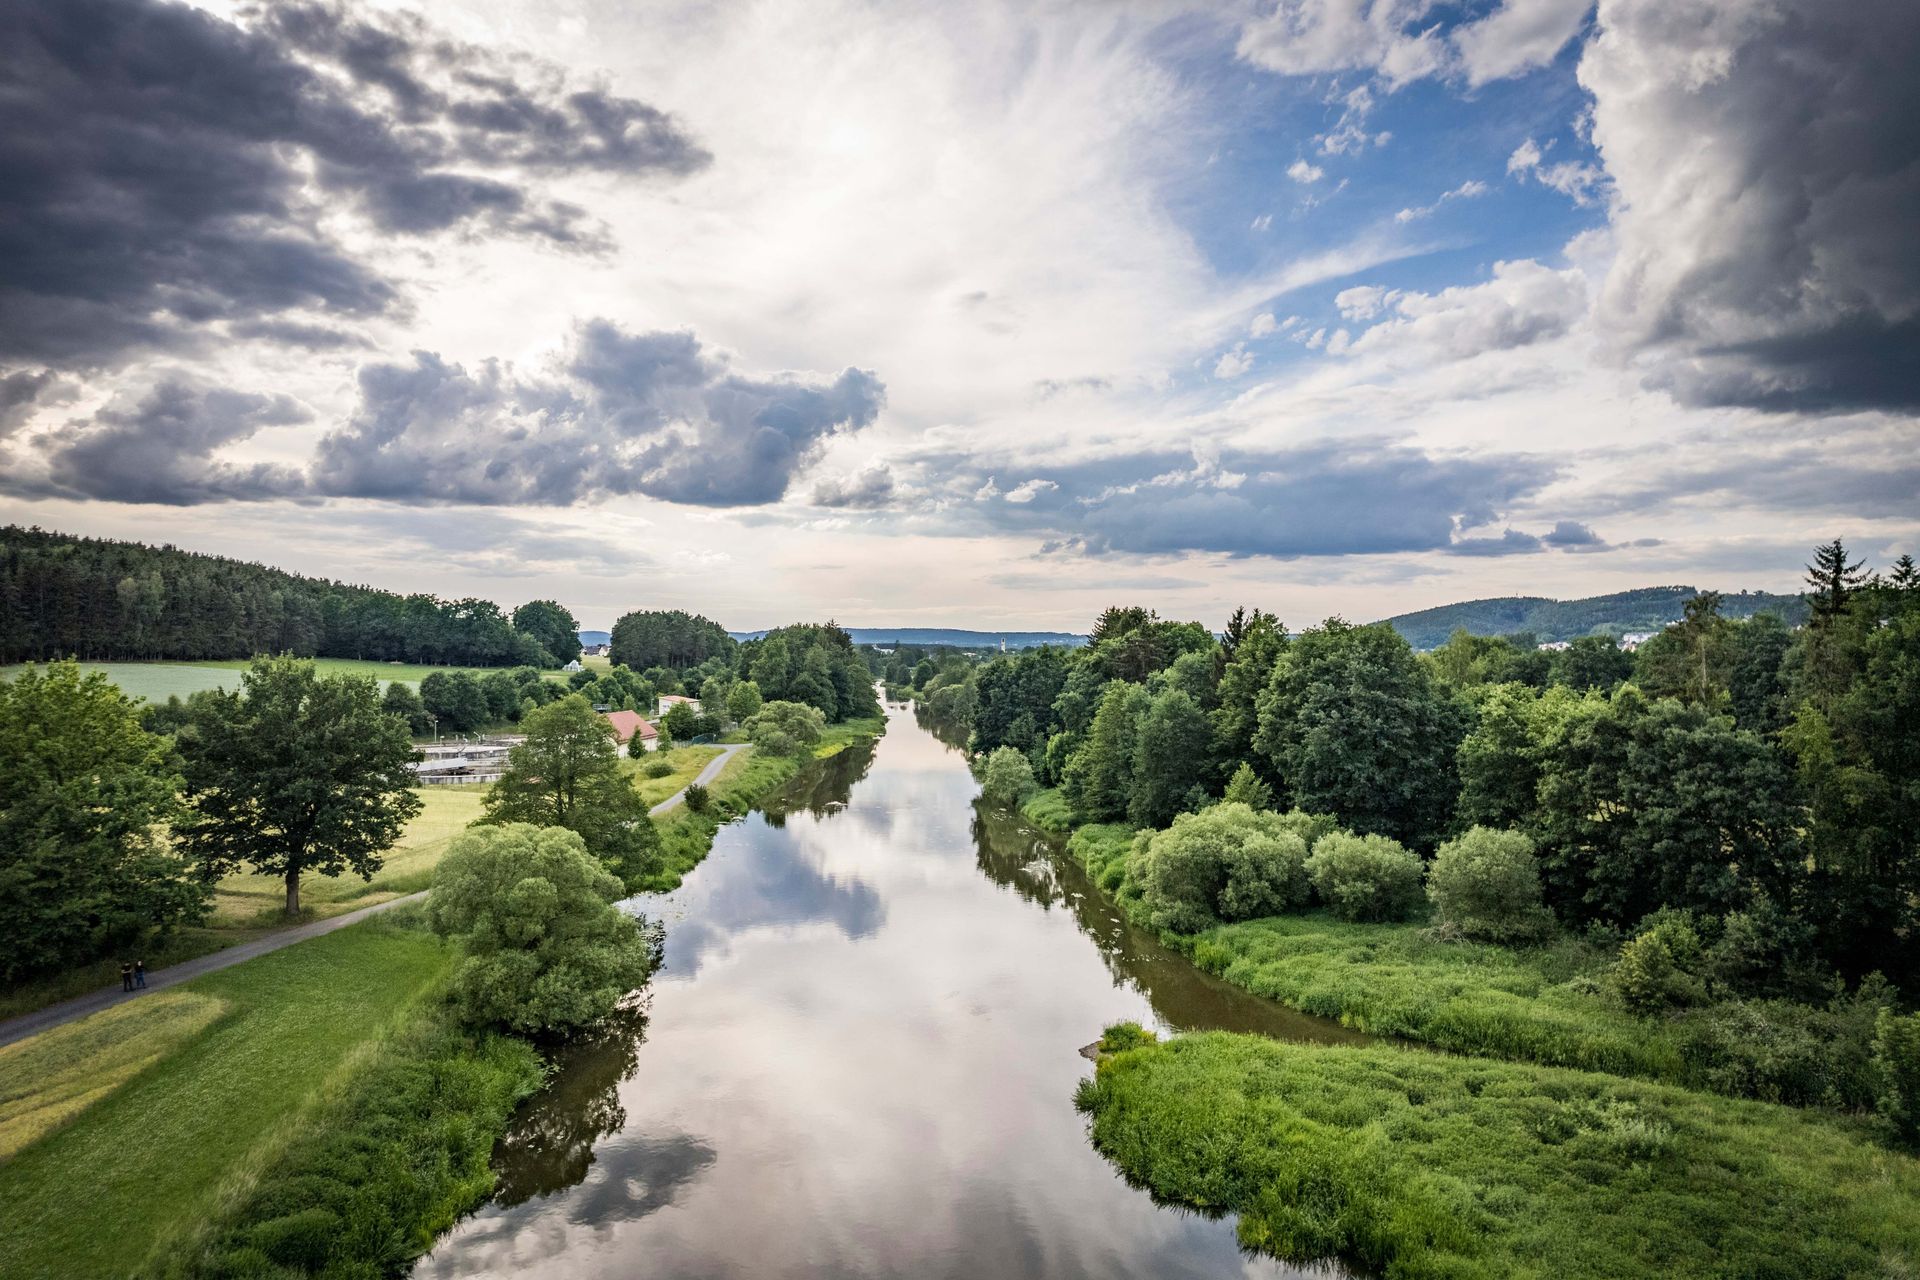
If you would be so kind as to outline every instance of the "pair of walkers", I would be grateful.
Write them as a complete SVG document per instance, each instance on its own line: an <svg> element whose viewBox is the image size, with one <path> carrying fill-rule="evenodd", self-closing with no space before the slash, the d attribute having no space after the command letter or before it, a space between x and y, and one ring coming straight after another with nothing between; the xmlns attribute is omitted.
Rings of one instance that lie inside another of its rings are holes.
<svg viewBox="0 0 1920 1280"><path fill-rule="evenodd" d="M120 969L122 981L123 992L130 992L147 987L144 960L136 960L130 963L123 962Z"/></svg>

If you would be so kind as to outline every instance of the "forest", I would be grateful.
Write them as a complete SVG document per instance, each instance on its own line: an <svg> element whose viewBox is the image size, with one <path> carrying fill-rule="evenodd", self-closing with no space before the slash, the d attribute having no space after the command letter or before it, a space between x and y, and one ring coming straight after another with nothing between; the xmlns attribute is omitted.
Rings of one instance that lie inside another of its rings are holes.
<svg viewBox="0 0 1920 1280"><path fill-rule="evenodd" d="M549 601L533 601L508 614L491 601L396 593L312 578L257 564L132 542L79 537L10 525L0 531L0 663L75 657L89 660L226 659L273 653L442 665L557 667L579 655L571 614Z"/></svg>
<svg viewBox="0 0 1920 1280"><path fill-rule="evenodd" d="M1644 1007L1702 1002L1708 992L1818 1002L1863 982L1891 982L1910 998L1920 986L1920 694L1920 578L1910 558L1871 574L1838 541L1820 548L1808 568L1804 626L1764 613L1732 621L1713 592L1686 600L1682 619L1630 654L1604 636L1545 651L1530 637L1476 637L1463 632L1420 655L1390 625L1355 626L1335 618L1294 635L1266 612L1237 610L1223 635L1137 607L1107 609L1084 650L1040 649L972 663L957 655L881 664L884 678L965 733L993 791L1032 792L1028 812L1078 828L1081 849L1103 846L1111 882L1154 924L1187 932L1268 914L1314 872L1228 865L1246 854L1244 832L1213 862L1179 863L1199 841L1171 838L1224 798L1260 812L1299 812L1304 846L1337 827L1352 838L1320 859L1319 874L1336 888L1345 874L1371 894L1352 918L1405 919L1438 849L1478 832L1522 841L1543 929L1604 941L1648 969ZM1301 899L1334 904L1337 895L1307 887Z"/></svg>

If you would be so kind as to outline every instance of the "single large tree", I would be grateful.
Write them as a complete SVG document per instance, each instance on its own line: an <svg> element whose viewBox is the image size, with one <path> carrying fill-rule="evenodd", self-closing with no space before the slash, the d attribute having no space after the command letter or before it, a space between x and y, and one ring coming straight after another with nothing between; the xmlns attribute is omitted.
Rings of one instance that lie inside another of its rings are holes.
<svg viewBox="0 0 1920 1280"><path fill-rule="evenodd" d="M1853 592L1866 582L1868 577L1861 560L1850 561L1842 539L1836 539L1815 549L1813 562L1806 566L1806 583L1809 588L1813 623L1818 626L1841 616Z"/></svg>
<svg viewBox="0 0 1920 1280"><path fill-rule="evenodd" d="M406 721L385 709L376 682L367 676L320 676L311 661L283 657L257 659L242 678L242 689L201 700L177 740L183 765L186 812L175 828L182 846L210 879L242 866L284 878L288 916L300 911L300 877L308 871L332 877L351 871L369 880L382 866L382 856L421 807L408 764L415 756Z"/></svg>
<svg viewBox="0 0 1920 1280"><path fill-rule="evenodd" d="M481 824L529 823L539 827L564 827L580 836L587 849L632 888L653 869L658 840L645 803L620 765L617 737L609 720L594 712L584 696L572 694L529 713L521 724L527 739L510 752L505 773L486 796Z"/></svg>
<svg viewBox="0 0 1920 1280"><path fill-rule="evenodd" d="M81 674L76 664L65 661L0 682L0 939L0 976L7 981L89 960L154 930L197 919L204 913L210 892L156 836L157 826L173 814L176 787L165 740L140 728L136 707L101 673Z"/></svg>
<svg viewBox="0 0 1920 1280"><path fill-rule="evenodd" d="M1197 808L1213 768L1210 734L1206 715L1185 691L1174 687L1155 696L1140 723L1136 741L1127 816L1137 826L1158 828L1167 824L1183 809Z"/></svg>
<svg viewBox="0 0 1920 1280"><path fill-rule="evenodd" d="M562 665L579 657L583 649L577 633L578 622L568 610L551 600L534 600L520 606L512 613L512 623L515 629L535 639L556 662Z"/></svg>

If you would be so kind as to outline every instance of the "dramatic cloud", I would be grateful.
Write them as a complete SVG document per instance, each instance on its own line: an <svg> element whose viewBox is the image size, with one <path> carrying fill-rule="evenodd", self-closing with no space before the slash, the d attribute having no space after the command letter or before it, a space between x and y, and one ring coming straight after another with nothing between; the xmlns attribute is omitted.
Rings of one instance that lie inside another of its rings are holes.
<svg viewBox="0 0 1920 1280"><path fill-rule="evenodd" d="M360 402L347 426L322 440L313 470L314 491L330 495L438 502L561 505L613 495L638 493L678 503L713 506L755 505L779 500L795 473L814 460L832 433L870 426L885 399L881 382L870 372L850 368L830 380L788 373L758 378L737 373L689 333L661 332L631 335L603 320L584 326L556 375L523 380L497 361L469 370L429 352L416 352L411 363L370 365L360 372Z"/></svg>
<svg viewBox="0 0 1920 1280"><path fill-rule="evenodd" d="M1606 0L1579 69L1580 82L1594 95L1592 135L1619 196L1614 228L1618 252L1601 300L1601 319L1623 346L1658 357L1654 379L1685 402L1818 411L1854 407L1920 408L1920 238L1913 233L1920 189L1920 8L1909 0Z"/></svg>
<svg viewBox="0 0 1920 1280"><path fill-rule="evenodd" d="M179 345L183 334L210 324L313 311L352 321L394 308L397 288L344 246L330 226L347 209L384 233L419 234L469 226L574 245L599 243L581 210L530 191L524 174L580 170L684 175L708 161L672 120L642 102L572 85L554 70L434 37L413 19L361 20L332 4L275 4L246 28L181 4L144 0L0 0L0 113L0 361L80 367L112 362L135 348ZM305 346L325 330L308 327Z"/></svg>
<svg viewBox="0 0 1920 1280"><path fill-rule="evenodd" d="M975 499L960 508L963 531L979 526L1041 535L1053 547L1095 554L1209 552L1284 558L1454 550L1457 528L1485 525L1521 500L1531 498L1558 474L1553 463L1522 455L1441 456L1380 440L1342 439L1271 451L1230 450L1205 459L1174 452L1135 454L1042 468L1002 495L997 484L959 458L928 459L930 473L948 478L949 491Z"/></svg>
<svg viewBox="0 0 1920 1280"><path fill-rule="evenodd" d="M184 376L172 376L137 397L121 395L89 421L77 421L34 438L32 459L22 466L10 458L0 479L0 490L21 496L90 498L102 501L183 505L241 499L284 497L299 493L302 478L292 469L265 463L237 464L219 458L221 449L250 439L261 429L308 421L309 411L290 397L248 394L200 385Z"/></svg>

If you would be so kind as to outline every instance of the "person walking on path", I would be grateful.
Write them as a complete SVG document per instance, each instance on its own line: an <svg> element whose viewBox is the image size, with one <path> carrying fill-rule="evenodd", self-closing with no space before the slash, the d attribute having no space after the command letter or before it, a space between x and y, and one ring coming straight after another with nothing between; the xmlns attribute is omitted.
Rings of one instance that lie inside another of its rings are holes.
<svg viewBox="0 0 1920 1280"><path fill-rule="evenodd" d="M122 992L130 992L134 990L133 978L134 970L131 964L123 961L120 970L122 981Z"/></svg>
<svg viewBox="0 0 1920 1280"><path fill-rule="evenodd" d="M135 989L144 989L147 984L144 963L144 959L136 959L133 969Z"/></svg>

